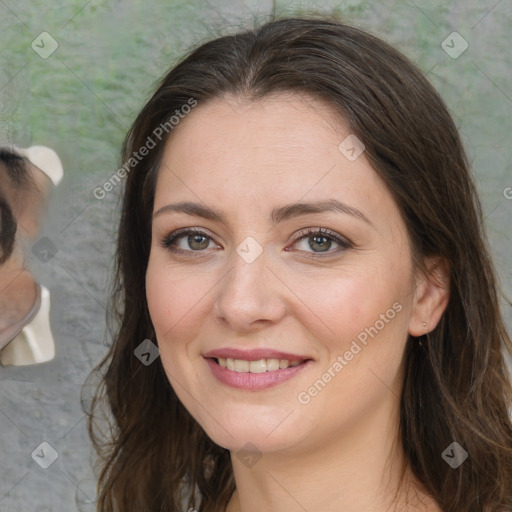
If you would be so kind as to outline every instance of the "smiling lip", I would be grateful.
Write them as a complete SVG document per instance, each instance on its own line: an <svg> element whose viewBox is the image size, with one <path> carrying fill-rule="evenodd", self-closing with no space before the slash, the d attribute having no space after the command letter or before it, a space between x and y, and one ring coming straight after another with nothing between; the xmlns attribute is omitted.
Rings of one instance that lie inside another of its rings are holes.
<svg viewBox="0 0 512 512"><path fill-rule="evenodd" d="M250 350L245 350L233 348L222 348L213 350L203 355L206 358L227 358L251 361L255 361L261 359L285 359L289 361L299 360L301 362L312 358L311 357L296 354L288 353L262 348Z"/></svg>
<svg viewBox="0 0 512 512"><path fill-rule="evenodd" d="M301 372L312 364L313 360L306 356L282 352L269 349L261 349L245 350L230 348L224 348L211 351L203 355L212 373L217 380L228 386L239 389L252 390L264 390L289 380ZM218 362L218 358L224 358L239 359L249 361L256 361L260 359L273 359L293 361L300 361L300 364L296 366L259 373L241 372L230 370L221 366Z"/></svg>

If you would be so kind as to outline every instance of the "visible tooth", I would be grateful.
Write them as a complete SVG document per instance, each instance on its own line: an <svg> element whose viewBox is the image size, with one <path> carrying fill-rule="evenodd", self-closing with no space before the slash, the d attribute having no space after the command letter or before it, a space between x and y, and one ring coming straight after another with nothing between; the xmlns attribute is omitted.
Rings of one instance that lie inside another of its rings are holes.
<svg viewBox="0 0 512 512"><path fill-rule="evenodd" d="M279 368L279 360L277 359L267 359L266 362L267 371L271 371L278 370Z"/></svg>
<svg viewBox="0 0 512 512"><path fill-rule="evenodd" d="M289 367L294 367L302 363L300 360L289 361L284 359L262 359L253 361L241 360L229 358L217 358L219 365L230 370L239 372L262 373L269 371L274 371L280 369L285 369Z"/></svg>
<svg viewBox="0 0 512 512"><path fill-rule="evenodd" d="M250 362L245 360L240 360L236 359L235 361L234 359L234 370L238 372L249 372L250 364Z"/></svg>
<svg viewBox="0 0 512 512"><path fill-rule="evenodd" d="M259 359L261 360L250 361L249 370L252 373L262 373L267 371L266 359Z"/></svg>

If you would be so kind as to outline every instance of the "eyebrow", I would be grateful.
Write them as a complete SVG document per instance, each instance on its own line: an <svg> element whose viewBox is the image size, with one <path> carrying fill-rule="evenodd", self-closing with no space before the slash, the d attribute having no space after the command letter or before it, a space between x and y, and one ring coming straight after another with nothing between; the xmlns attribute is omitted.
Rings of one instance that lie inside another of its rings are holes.
<svg viewBox="0 0 512 512"><path fill-rule="evenodd" d="M353 217L363 221L373 226L372 222L359 210L335 199L329 199L324 201L314 202L300 202L286 205L273 209L269 219L270 223L274 226L283 221L300 216L328 212L335 212L347 214ZM181 212L192 216L196 216L222 223L226 225L228 224L222 212L199 203L185 201L166 205L160 208L153 214L153 218L167 212Z"/></svg>

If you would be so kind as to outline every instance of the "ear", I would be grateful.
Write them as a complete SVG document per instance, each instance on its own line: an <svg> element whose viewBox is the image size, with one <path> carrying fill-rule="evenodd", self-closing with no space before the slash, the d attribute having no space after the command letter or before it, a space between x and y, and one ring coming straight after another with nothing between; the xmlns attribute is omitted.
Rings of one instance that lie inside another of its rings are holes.
<svg viewBox="0 0 512 512"><path fill-rule="evenodd" d="M449 274L449 265L447 261L439 257L429 257L424 259L426 274L419 271L416 280L416 288L414 294L413 306L408 331L410 335L417 337L421 336L435 329L440 319L448 304L450 283Z"/></svg>

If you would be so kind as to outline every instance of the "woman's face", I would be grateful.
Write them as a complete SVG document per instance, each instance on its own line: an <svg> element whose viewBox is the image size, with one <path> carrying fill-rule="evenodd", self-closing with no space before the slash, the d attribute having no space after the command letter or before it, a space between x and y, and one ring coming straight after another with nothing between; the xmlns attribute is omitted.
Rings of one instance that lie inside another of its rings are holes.
<svg viewBox="0 0 512 512"><path fill-rule="evenodd" d="M147 273L147 299L160 350L161 360L171 385L186 408L217 444L236 451L250 443L262 452L311 448L377 424L397 411L402 379L402 355L415 316L415 295L417 287L406 229L393 198L370 164L346 125L325 104L302 96L280 94L250 103L229 98L198 105L175 129L166 146L156 188L151 251Z"/></svg>

